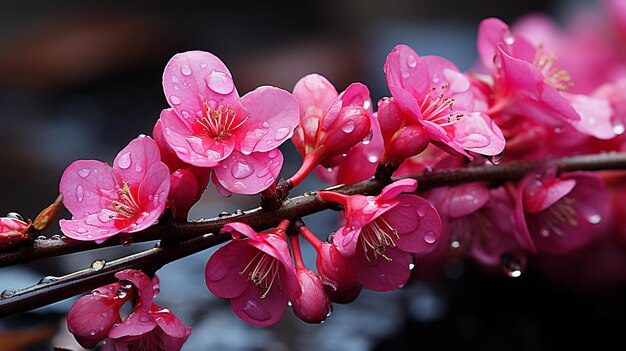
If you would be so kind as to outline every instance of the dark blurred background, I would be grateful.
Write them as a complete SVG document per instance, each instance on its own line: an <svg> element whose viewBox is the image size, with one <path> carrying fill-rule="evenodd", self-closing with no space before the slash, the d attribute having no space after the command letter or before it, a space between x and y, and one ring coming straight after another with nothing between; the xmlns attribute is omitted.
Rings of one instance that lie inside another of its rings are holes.
<svg viewBox="0 0 626 351"><path fill-rule="evenodd" d="M436 54L450 59L462 69L470 68L476 58L475 39L479 20L495 15L510 23L526 13L541 11L560 19L579 6L596 7L595 1L469 1L459 0L437 1L267 1L244 4L240 2L171 2L161 7L154 2L109 1L102 5L81 1L21 1L2 2L0 15L0 214L15 211L30 219L55 198L63 169L76 159L96 159L111 162L119 150L140 133L149 134L161 110L167 106L161 87L162 70L173 53L195 49L210 51L220 57L231 70L240 95L266 83L290 90L298 79L312 71L325 75L340 91L355 80L369 85L374 102L387 94L382 65L389 50L398 43L410 44L419 54ZM531 267L517 280L496 272L487 273L466 262L452 261L441 267L442 276L436 279L418 279L398 292L383 294L365 292L353 305L335 307L335 312L323 326L307 326L287 312L282 322L271 328L251 328L231 313L228 301L211 296L205 287L202 274L208 251L169 265L160 272L163 292L157 300L195 328L184 350L391 350L427 349L496 350L557 350L591 346L595 349L619 339L626 324L626 289L620 285L589 291L558 284L537 274ZM72 301L68 301L0 321L0 350L48 350L54 345L80 349L65 329L64 317ZM153 244L146 244L116 249L108 249L38 262L32 265L0 269L0 290L32 285L45 275L60 275L88 266L95 258L109 260ZM194 218L213 216L224 210L256 207L257 197L236 197L221 201L210 186L201 202L191 211ZM320 214L313 227L322 238L337 225L334 214ZM282 175L289 176L301 160L290 144L281 147L287 159ZM303 185L302 192L323 186L313 178Z"/></svg>

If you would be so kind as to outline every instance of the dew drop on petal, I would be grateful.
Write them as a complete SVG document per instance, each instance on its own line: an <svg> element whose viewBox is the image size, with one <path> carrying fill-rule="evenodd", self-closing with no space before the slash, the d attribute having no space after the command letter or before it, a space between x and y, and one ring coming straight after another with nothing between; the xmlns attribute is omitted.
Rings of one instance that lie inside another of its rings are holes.
<svg viewBox="0 0 626 351"><path fill-rule="evenodd" d="M84 197L84 189L81 185L77 185L76 190L76 197L79 202L82 202Z"/></svg>
<svg viewBox="0 0 626 351"><path fill-rule="evenodd" d="M146 316L142 316L140 319L140 322L146 323L150 322L150 318Z"/></svg>
<svg viewBox="0 0 626 351"><path fill-rule="evenodd" d="M94 336L96 333L96 331L94 330L90 330L89 334L92 336Z"/></svg>
<svg viewBox="0 0 626 351"><path fill-rule="evenodd" d="M170 98L170 102L174 105L180 105L182 101L181 101L179 97L174 95L171 95Z"/></svg>
<svg viewBox="0 0 626 351"><path fill-rule="evenodd" d="M371 101L369 100L365 100L363 104L363 108L366 110L368 110L369 109L371 105Z"/></svg>
<svg viewBox="0 0 626 351"><path fill-rule="evenodd" d="M596 214L592 215L587 218L588 222L592 224L596 224L600 223L602 219L600 215L599 214Z"/></svg>
<svg viewBox="0 0 626 351"><path fill-rule="evenodd" d="M498 70L502 68L502 60L499 54L494 57L494 64Z"/></svg>
<svg viewBox="0 0 626 351"><path fill-rule="evenodd" d="M263 168L256 174L258 178L261 178L265 176L269 173L269 169L265 167Z"/></svg>
<svg viewBox="0 0 626 351"><path fill-rule="evenodd" d="M130 167L131 163L131 154L130 152L126 152L119 157L118 162L117 162L119 167L122 169L127 169Z"/></svg>
<svg viewBox="0 0 626 351"><path fill-rule="evenodd" d="M205 79L206 84L208 88L215 92L219 94L225 95L231 93L234 88L234 84L231 78L224 72L212 71Z"/></svg>
<svg viewBox="0 0 626 351"><path fill-rule="evenodd" d="M354 120L348 120L343 124L342 129L345 133L351 133L355 128L355 124Z"/></svg>
<svg viewBox="0 0 626 351"><path fill-rule="evenodd" d="M237 179L243 179L249 176L254 172L254 167L250 164L246 164L240 162L232 166L231 171L232 176Z"/></svg>
<svg viewBox="0 0 626 351"><path fill-rule="evenodd" d="M135 171L138 173L142 172L143 169L141 165L139 164L138 163L135 167Z"/></svg>
<svg viewBox="0 0 626 351"><path fill-rule="evenodd" d="M414 263L410 263L409 266L409 270L413 270L415 266L415 264Z"/></svg>
<svg viewBox="0 0 626 351"><path fill-rule="evenodd" d="M201 64L200 62L200 67L203 68L203 69L207 67L207 64L203 62Z"/></svg>
<svg viewBox="0 0 626 351"><path fill-rule="evenodd" d="M617 135L620 135L624 133L626 128L625 127L623 124L619 123L613 126L613 133Z"/></svg>
<svg viewBox="0 0 626 351"><path fill-rule="evenodd" d="M181 67L181 73L186 76L192 75L191 74L192 72L190 67L187 64L183 64Z"/></svg>
<svg viewBox="0 0 626 351"><path fill-rule="evenodd" d="M100 222L105 223L109 222L112 218L111 216L112 214L104 210L100 210L102 211L98 212L97 217Z"/></svg>
<svg viewBox="0 0 626 351"><path fill-rule="evenodd" d="M411 68L415 68L417 64L417 60L415 56L411 54L407 56L406 61L407 65Z"/></svg>
<svg viewBox="0 0 626 351"><path fill-rule="evenodd" d="M275 131L275 135L274 136L276 140L281 140L287 136L289 135L290 129L288 128L280 128Z"/></svg>
<svg viewBox="0 0 626 351"><path fill-rule="evenodd" d="M378 162L378 157L375 155L370 155L368 156L368 160L370 163L374 163Z"/></svg>
<svg viewBox="0 0 626 351"><path fill-rule="evenodd" d="M117 291L116 296L119 298L125 298L127 295L127 290L124 288L119 288Z"/></svg>
<svg viewBox="0 0 626 351"><path fill-rule="evenodd" d="M430 206L425 204L424 204L417 210L417 214L421 217L425 216L430 208Z"/></svg>
<svg viewBox="0 0 626 351"><path fill-rule="evenodd" d="M408 71L407 73L406 71L402 73L402 77L406 79L409 78L410 75Z"/></svg>
<svg viewBox="0 0 626 351"><path fill-rule="evenodd" d="M262 123L262 126L265 128L270 128L270 126L269 122L265 121Z"/></svg>
<svg viewBox="0 0 626 351"><path fill-rule="evenodd" d="M82 178L86 178L91 172L91 170L87 168L84 168L77 171L78 175Z"/></svg>
<svg viewBox="0 0 626 351"><path fill-rule="evenodd" d="M362 144L367 145L370 143L373 137L373 132L371 129L370 131L365 137L362 141Z"/></svg>
<svg viewBox="0 0 626 351"><path fill-rule="evenodd" d="M514 44L515 40L514 36L513 36L508 30L504 36L504 42L509 45L510 45Z"/></svg>
<svg viewBox="0 0 626 351"><path fill-rule="evenodd" d="M432 231L427 231L424 235L423 237L425 242L429 244L433 244L437 239L437 238L436 234Z"/></svg>
<svg viewBox="0 0 626 351"><path fill-rule="evenodd" d="M272 150L268 153L268 157L273 159L274 158L278 155L278 151L276 150Z"/></svg>
<svg viewBox="0 0 626 351"><path fill-rule="evenodd" d="M271 319L271 314L267 310L260 302L253 300L247 300L242 310L244 313L252 319L258 321L265 321Z"/></svg>

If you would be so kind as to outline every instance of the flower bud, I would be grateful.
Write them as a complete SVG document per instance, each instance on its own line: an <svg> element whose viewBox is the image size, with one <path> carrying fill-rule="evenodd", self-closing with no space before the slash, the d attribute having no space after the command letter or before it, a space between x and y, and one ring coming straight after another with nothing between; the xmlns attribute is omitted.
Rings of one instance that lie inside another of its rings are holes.
<svg viewBox="0 0 626 351"><path fill-rule="evenodd" d="M295 271L302 291L300 297L292 301L294 313L303 321L309 323L320 323L324 321L330 313L332 309L332 305L330 301L330 297L325 289L321 279L311 270L304 268L300 268Z"/></svg>
<svg viewBox="0 0 626 351"><path fill-rule="evenodd" d="M323 243L317 252L318 255L316 263L317 269L321 279L328 291L332 301L338 303L348 303L354 301L360 292L361 286L357 279L356 273L353 262L342 255L334 245L329 243Z"/></svg>
<svg viewBox="0 0 626 351"><path fill-rule="evenodd" d="M397 168L405 159L422 153L430 143L430 139L428 131L422 125L407 125L406 117L392 98L380 101L379 105L378 116L384 141L384 153L381 160L384 165L390 165Z"/></svg>
<svg viewBox="0 0 626 351"><path fill-rule="evenodd" d="M33 226L38 232L42 232L46 230L49 226L57 220L61 211L63 207L63 203L62 202L63 198L63 194L59 194L53 203L40 212L33 222Z"/></svg>

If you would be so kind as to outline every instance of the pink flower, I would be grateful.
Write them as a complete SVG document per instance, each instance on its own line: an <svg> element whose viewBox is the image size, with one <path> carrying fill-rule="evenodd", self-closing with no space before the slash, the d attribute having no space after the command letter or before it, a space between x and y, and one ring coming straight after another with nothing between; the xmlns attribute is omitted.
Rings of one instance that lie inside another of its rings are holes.
<svg viewBox="0 0 626 351"><path fill-rule="evenodd" d="M305 322L310 323L320 323L325 320L332 310L332 306L330 298L319 276L309 269L302 267L296 270L298 281L301 287L301 295L292 302L292 307L295 315Z"/></svg>
<svg viewBox="0 0 626 351"><path fill-rule="evenodd" d="M18 245L29 238L29 236L26 232L30 224L25 222L21 218L7 217L0 217L0 250L10 248Z"/></svg>
<svg viewBox="0 0 626 351"><path fill-rule="evenodd" d="M173 149L167 143L164 136L160 119L154 125L153 136L159 148L162 161L169 167L170 173L171 188L169 194L169 198L168 205L172 210L174 217L181 220L186 220L190 209L200 198L207 186L210 176L210 169L201 167L196 167L181 161L176 155Z"/></svg>
<svg viewBox="0 0 626 351"><path fill-rule="evenodd" d="M108 339L104 349L112 351L149 350L160 349L170 351L180 350L191 333L191 327L187 327L170 311L161 307L153 302L153 298L158 294L158 279L151 281L143 272L135 270L125 270L115 274L118 279L130 282L134 287L137 293L137 302L131 314L122 322L113 324L108 333Z"/></svg>
<svg viewBox="0 0 626 351"><path fill-rule="evenodd" d="M571 78L568 72L555 66L557 58L553 53L540 46L536 47L524 38L518 35L513 35L505 23L495 18L490 18L482 21L479 27L477 46L481 62L494 76L494 94L493 101L488 113L493 114L503 112L522 115L540 121L576 121L581 119L578 114L571 105L559 92L569 89L572 85Z"/></svg>
<svg viewBox="0 0 626 351"><path fill-rule="evenodd" d="M517 198L515 206L515 222L518 229L520 243L531 252L543 252L553 254L561 254L577 250L595 240L602 232L603 218L607 217L608 209L607 205L608 199L602 180L596 175L583 172L564 173L557 177L555 166L536 171L522 179L518 186Z"/></svg>
<svg viewBox="0 0 626 351"><path fill-rule="evenodd" d="M372 107L367 87L359 83L353 83L342 93L338 94L335 88L325 77L315 74L310 74L299 80L294 87L293 94L298 102L300 110L300 121L292 141L304 159L302 167L291 179L292 185L297 185L318 163L328 168L337 165L341 158L335 157L345 153L364 139L370 131L370 119L368 111Z"/></svg>
<svg viewBox="0 0 626 351"><path fill-rule="evenodd" d="M289 252L284 231L288 225L288 221L283 221L280 226L276 229L258 233L244 223L231 223L224 226L223 230L231 233L234 239L216 251L208 261L205 270L206 285L211 292L218 296L231 299L231 306L236 315L248 323L259 326L266 326L274 324L281 318L287 307L288 301L297 299L301 293L300 287Z"/></svg>
<svg viewBox="0 0 626 351"><path fill-rule="evenodd" d="M214 181L223 195L229 192L244 194L255 194L265 189L275 181L281 168L283 159L277 147L292 136L299 115L297 102L289 92L273 87L260 87L240 98L228 69L217 57L207 52L190 51L175 55L167 64L163 77L164 92L172 108L162 110L161 119L167 142L182 161L198 167L212 167Z"/></svg>
<svg viewBox="0 0 626 351"><path fill-rule="evenodd" d="M369 196L357 195L349 196L325 191L318 193L322 200L343 204L346 223L338 229L333 238L333 242L341 254L354 259L357 276L361 284L366 288L377 291L388 291L402 287L408 279L410 274L409 266L412 262L412 253L424 253L432 250L441 232L441 220L435 208L426 200L418 196L400 193L414 191L418 183L413 179L403 179L385 187L379 196Z"/></svg>
<svg viewBox="0 0 626 351"><path fill-rule="evenodd" d="M452 63L444 58L433 56L421 57L407 45L398 45L388 55L384 67L390 92L406 116L403 121L407 125L420 125L426 128L432 140L445 147L470 157L466 150L485 155L497 155L503 151L505 142L500 130L487 114L474 110L474 100L469 79Z"/></svg>
<svg viewBox="0 0 626 351"><path fill-rule="evenodd" d="M81 346L88 348L94 348L98 343L106 338L109 331L114 324L121 322L121 319L119 311L121 307L132 295L132 290L128 287L122 287L120 283L116 282L102 287L92 291L92 293L81 297L71 306L67 319L68 331L72 333Z"/></svg>
<svg viewBox="0 0 626 351"><path fill-rule="evenodd" d="M66 236L79 240L92 240L99 243L120 232L132 233L142 230L152 225L157 220L164 210L170 186L170 178L168 167L161 161L157 144L148 137L140 136L129 143L129 145L120 151L113 163L113 167L97 160L79 160L72 163L63 173L60 183L60 192L64 195L63 203L73 216L71 220L60 220L60 227Z"/></svg>

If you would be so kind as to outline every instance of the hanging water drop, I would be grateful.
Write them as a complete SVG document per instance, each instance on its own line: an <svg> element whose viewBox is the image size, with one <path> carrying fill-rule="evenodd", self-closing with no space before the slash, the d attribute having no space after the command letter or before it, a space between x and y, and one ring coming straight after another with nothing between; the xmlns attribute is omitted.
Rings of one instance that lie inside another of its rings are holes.
<svg viewBox="0 0 626 351"><path fill-rule="evenodd" d="M521 256L515 256L509 253L505 253L501 255L500 259L503 271L507 276L514 278L520 277L524 271L526 266L526 261L525 257Z"/></svg>
<svg viewBox="0 0 626 351"><path fill-rule="evenodd" d="M599 214L596 214L589 216L587 219L589 223L593 224L597 224L601 222L602 218Z"/></svg>
<svg viewBox="0 0 626 351"><path fill-rule="evenodd" d="M116 295L117 298L124 298L126 297L128 293L126 289L124 288L118 288Z"/></svg>
<svg viewBox="0 0 626 351"><path fill-rule="evenodd" d="M370 131L361 142L363 143L361 144L368 145L370 143L373 137L373 132L371 129Z"/></svg>

